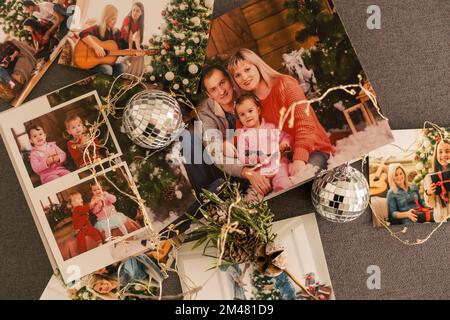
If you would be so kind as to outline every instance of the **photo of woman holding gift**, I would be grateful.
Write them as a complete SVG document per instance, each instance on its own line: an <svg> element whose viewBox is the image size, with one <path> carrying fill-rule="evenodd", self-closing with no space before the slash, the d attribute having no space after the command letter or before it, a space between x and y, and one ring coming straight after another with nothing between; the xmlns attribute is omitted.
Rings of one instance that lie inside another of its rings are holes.
<svg viewBox="0 0 450 320"><path fill-rule="evenodd" d="M447 220L450 216L450 208L449 204L450 190L450 173L449 169L450 153L450 140L446 139L440 139L440 141L436 144L433 159L431 173L426 176L424 184L425 184L425 198L429 206L434 208L434 217L436 222Z"/></svg>
<svg viewBox="0 0 450 320"><path fill-rule="evenodd" d="M417 187L413 184L408 184L406 171L401 164L390 164L388 171L388 181L390 189L387 194L387 198L389 209L389 215L390 219L399 219L404 225L418 221L417 210L426 207L424 203Z"/></svg>
<svg viewBox="0 0 450 320"><path fill-rule="evenodd" d="M431 128L393 131L395 141L391 144L378 149L369 154L369 181L371 196L371 205L373 217L373 225L378 228L385 223L389 225L447 221L450 216L449 202L450 190L450 173L448 163L450 156L449 129L436 127Z"/></svg>

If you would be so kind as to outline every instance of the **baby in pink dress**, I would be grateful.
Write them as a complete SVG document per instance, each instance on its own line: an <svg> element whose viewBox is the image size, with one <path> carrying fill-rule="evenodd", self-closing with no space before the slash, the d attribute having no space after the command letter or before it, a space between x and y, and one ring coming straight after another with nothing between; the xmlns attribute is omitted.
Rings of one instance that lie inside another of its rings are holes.
<svg viewBox="0 0 450 320"><path fill-rule="evenodd" d="M114 205L117 200L116 196L105 191L99 183L95 182L91 186L92 198L90 202L90 206L92 213L96 215L97 219L95 226L95 228L103 232L106 238L110 238L112 234L111 231L116 228L119 229L123 236L129 233L127 226L127 224L131 231L139 229L139 225L124 214L116 210Z"/></svg>
<svg viewBox="0 0 450 320"><path fill-rule="evenodd" d="M42 184L44 184L70 173L70 171L63 165L66 160L66 153L57 146L55 142L47 142L47 136L44 130L41 126L33 126L28 129L28 133L29 139L33 147L30 156L30 163L33 171L40 176Z"/></svg>
<svg viewBox="0 0 450 320"><path fill-rule="evenodd" d="M261 117L261 106L258 98L252 94L244 94L236 101L235 108L236 114L243 128L237 129L235 137L237 146L237 156L241 163L247 166L256 167L262 175L270 178L273 191L276 192L292 187L292 183L289 177L289 161L286 156L283 156L283 152L289 149L292 143L292 139L288 134L277 129L274 124L265 122ZM230 147L226 142L225 151L229 153ZM266 195L258 194L259 199ZM250 191L255 193L256 191L251 189Z"/></svg>

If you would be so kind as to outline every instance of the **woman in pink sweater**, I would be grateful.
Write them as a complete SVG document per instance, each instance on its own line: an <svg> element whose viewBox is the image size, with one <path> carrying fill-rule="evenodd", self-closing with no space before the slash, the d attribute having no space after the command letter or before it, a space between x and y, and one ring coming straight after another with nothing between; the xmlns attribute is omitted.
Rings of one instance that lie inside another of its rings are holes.
<svg viewBox="0 0 450 320"><path fill-rule="evenodd" d="M279 73L266 64L256 53L248 49L241 49L229 59L228 69L235 83L245 92L252 92L260 99L262 108L262 116L265 120L278 126L282 109L287 110L293 103L306 100L304 93L299 83L290 76ZM294 111L294 126L290 128L287 120L282 129L293 137L293 161L289 169L291 176L296 176L307 163L311 164L322 169L326 169L329 156L335 152L326 131L320 123L312 107L302 103Z"/></svg>
<svg viewBox="0 0 450 320"><path fill-rule="evenodd" d="M33 147L30 156L30 163L33 170L40 177L42 184L50 182L71 172L63 165L66 160L66 153L57 146L55 142L47 142L47 136L44 130L41 126L33 126L28 129L29 139Z"/></svg>

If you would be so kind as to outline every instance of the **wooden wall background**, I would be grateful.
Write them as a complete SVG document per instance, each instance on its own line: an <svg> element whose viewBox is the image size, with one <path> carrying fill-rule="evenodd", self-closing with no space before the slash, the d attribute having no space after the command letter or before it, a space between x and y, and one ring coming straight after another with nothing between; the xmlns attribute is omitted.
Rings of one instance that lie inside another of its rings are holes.
<svg viewBox="0 0 450 320"><path fill-rule="evenodd" d="M282 54L291 52L298 49L311 47L318 39L314 37L309 39L304 43L300 43L295 40L295 33L305 27L300 23L292 23L287 20L287 11L284 7L285 0L252 0L233 10L228 13L213 20L211 28L210 39L207 49L207 55L208 59L215 57L223 59L227 59L238 50L241 48L247 48L257 52L273 69L283 72L282 58ZM324 0L329 10L331 10L328 1Z"/></svg>

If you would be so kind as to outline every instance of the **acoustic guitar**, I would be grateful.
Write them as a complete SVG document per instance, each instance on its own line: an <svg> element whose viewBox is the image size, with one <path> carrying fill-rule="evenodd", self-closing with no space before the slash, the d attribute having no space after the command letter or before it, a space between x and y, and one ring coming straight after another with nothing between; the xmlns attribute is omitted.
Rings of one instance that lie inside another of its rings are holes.
<svg viewBox="0 0 450 320"><path fill-rule="evenodd" d="M383 170L385 166L385 159L383 159L381 163L378 166L378 170L374 173L369 175L369 180L370 192L371 196L378 196L382 194L387 191L388 187L387 180L387 174L383 172Z"/></svg>
<svg viewBox="0 0 450 320"><path fill-rule="evenodd" d="M95 37L91 36L92 39L105 50L107 56L103 57L98 57L93 49L88 46L84 41L80 40L75 47L73 54L73 61L76 67L83 69L91 69L99 65L104 64L111 65L115 64L119 56L135 56L154 55L159 53L159 50L154 49L142 50L129 49L121 50L116 42L112 40L102 41Z"/></svg>

